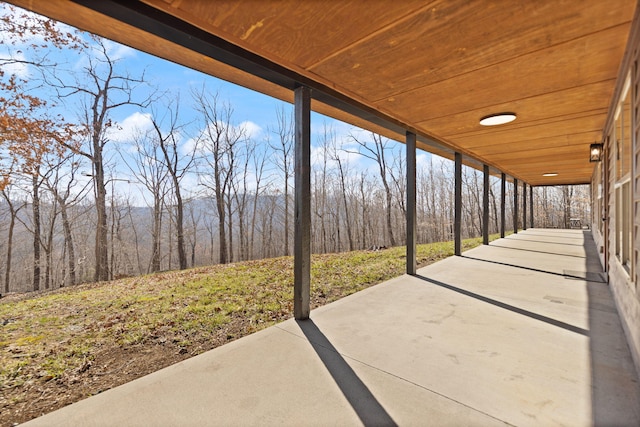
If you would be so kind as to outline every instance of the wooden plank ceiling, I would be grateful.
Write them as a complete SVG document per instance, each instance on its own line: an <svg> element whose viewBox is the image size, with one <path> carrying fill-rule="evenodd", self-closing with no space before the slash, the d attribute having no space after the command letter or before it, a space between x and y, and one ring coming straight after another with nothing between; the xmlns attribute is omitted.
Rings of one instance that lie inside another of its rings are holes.
<svg viewBox="0 0 640 427"><path fill-rule="evenodd" d="M532 185L589 183L594 166L588 162L588 145L601 139L637 4L632 0L545 0L529 1L499 0L488 1L448 0L444 1L334 0L321 1L265 0L143 0L150 10L174 17L279 66L334 91L368 109L438 142L439 146L421 147L450 157L451 150L457 150ZM123 23L116 13L111 18L67 0L14 0L16 4L114 40L287 101L292 98L290 89L255 76L140 29L135 22ZM314 102L315 110L402 141L405 137L396 130L378 126L328 103ZM494 127L479 126L480 117L504 111L516 112L516 122ZM559 173L557 177L542 177L547 172Z"/></svg>

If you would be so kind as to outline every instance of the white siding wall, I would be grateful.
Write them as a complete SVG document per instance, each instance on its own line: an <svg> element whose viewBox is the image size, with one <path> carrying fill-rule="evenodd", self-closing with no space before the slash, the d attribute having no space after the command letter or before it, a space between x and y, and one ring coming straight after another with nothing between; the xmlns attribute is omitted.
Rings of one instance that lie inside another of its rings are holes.
<svg viewBox="0 0 640 427"><path fill-rule="evenodd" d="M608 243L607 266L610 288L613 294L638 373L640 374L640 293L638 289L638 271L640 271L640 109L640 55L640 46L637 29L633 34L629 49L633 49L625 66L626 72L630 73L630 82L629 95L631 99L632 111L630 149L625 153L617 150L616 143L615 121L610 120L611 126L605 131L606 159L609 174L603 173L600 182L596 181L598 174L594 173L592 185L602 184L603 189L608 189L608 211L605 225L608 229ZM616 197L621 197L615 191L622 181L616 170L620 161L629 162L630 166L631 203L626 206L631 219L631 266L623 266L616 250L618 244L619 246L622 212L615 211L622 209L623 203L616 203ZM598 247L604 246L605 236L598 229L598 218L594 215L593 236ZM611 107L612 115L619 107L621 99L615 99ZM604 262L604 256L600 259Z"/></svg>

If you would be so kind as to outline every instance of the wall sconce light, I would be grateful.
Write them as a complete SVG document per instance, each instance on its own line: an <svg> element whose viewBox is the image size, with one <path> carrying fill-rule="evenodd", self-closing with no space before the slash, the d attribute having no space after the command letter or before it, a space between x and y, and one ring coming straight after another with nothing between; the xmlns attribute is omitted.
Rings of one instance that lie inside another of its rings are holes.
<svg viewBox="0 0 640 427"><path fill-rule="evenodd" d="M603 144L601 143L595 143L590 145L590 162L599 162L602 160L603 150Z"/></svg>

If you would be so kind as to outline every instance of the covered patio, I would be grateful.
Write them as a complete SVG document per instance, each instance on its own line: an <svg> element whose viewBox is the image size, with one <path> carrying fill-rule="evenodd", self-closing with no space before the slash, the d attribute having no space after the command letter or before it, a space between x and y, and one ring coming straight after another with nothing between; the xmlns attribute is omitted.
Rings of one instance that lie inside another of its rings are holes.
<svg viewBox="0 0 640 427"><path fill-rule="evenodd" d="M365 425L640 425L640 395L636 367L640 366L639 303L636 268L640 261L638 169L640 22L636 1L406 1L299 2L213 2L196 0L94 1L84 0L39 2L16 0L10 2L176 62L295 104L295 319L32 421L32 425L200 425L204 424ZM310 113L311 109L406 144L407 274L310 313ZM456 256L416 271L416 152L419 148L454 160L456 196L454 230ZM514 185L514 229L531 228L462 254L461 250L461 169L463 164L484 171L483 234L488 244L488 176L501 177L501 235L505 234L505 185ZM532 223L532 186L594 183L591 225L597 245L588 230L537 230ZM515 121L496 127L484 127L481 119L507 112ZM612 184L619 157L634 165ZM629 139L623 151L612 129ZM629 92L628 102L617 104ZM593 144L598 156L589 156ZM590 157L601 162L595 169Z"/></svg>
<svg viewBox="0 0 640 427"><path fill-rule="evenodd" d="M640 425L640 389L630 353L590 231L532 228L418 270L416 276L404 275L313 311L309 320L297 321L293 319L29 422L28 426L186 425L527 425Z"/></svg>

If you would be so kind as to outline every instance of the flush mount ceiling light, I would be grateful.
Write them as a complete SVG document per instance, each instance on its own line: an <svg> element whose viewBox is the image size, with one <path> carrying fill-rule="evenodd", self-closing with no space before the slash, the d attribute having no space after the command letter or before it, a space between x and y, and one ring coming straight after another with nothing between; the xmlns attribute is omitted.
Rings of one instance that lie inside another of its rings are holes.
<svg viewBox="0 0 640 427"><path fill-rule="evenodd" d="M554 173L545 173L541 176L546 177L553 177L558 176L558 173L552 172Z"/></svg>
<svg viewBox="0 0 640 427"><path fill-rule="evenodd" d="M511 112L506 112L502 113L494 114L483 117L480 121L480 125L487 126L492 126L504 124L508 123L516 119L516 114Z"/></svg>

